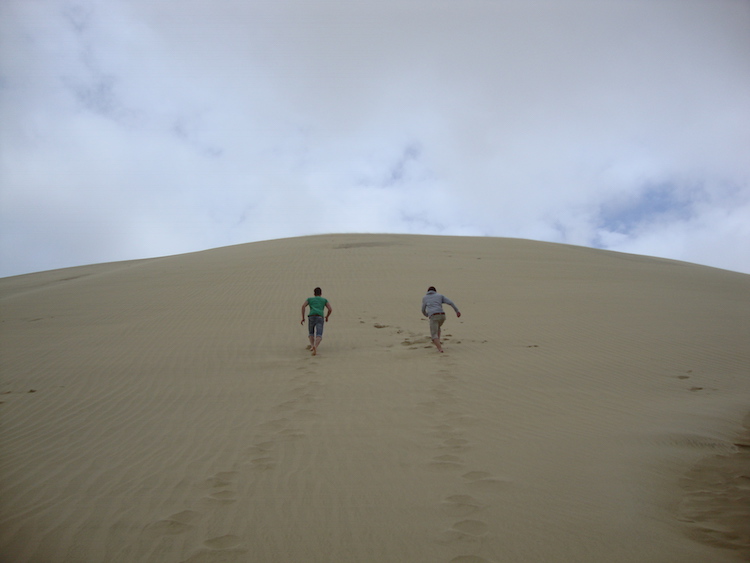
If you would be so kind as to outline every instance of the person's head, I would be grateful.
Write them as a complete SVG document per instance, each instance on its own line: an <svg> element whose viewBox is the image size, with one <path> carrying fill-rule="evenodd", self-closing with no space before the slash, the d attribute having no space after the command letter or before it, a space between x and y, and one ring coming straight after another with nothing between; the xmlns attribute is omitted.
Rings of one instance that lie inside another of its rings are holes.
<svg viewBox="0 0 750 563"><path fill-rule="evenodd" d="M314 290L314 295L317 296L321 296L322 292L321 288L320 287L316 287Z"/></svg>
<svg viewBox="0 0 750 563"><path fill-rule="evenodd" d="M427 291L429 292L431 291L435 292L436 290L437 289L433 286L430 286Z"/></svg>

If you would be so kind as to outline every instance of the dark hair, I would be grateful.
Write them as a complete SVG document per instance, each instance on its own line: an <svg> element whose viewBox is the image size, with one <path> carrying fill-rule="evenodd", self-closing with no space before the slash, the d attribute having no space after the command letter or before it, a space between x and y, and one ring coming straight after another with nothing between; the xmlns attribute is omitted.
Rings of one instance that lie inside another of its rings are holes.
<svg viewBox="0 0 750 563"><path fill-rule="evenodd" d="M314 295L316 296L320 296L322 293L322 291L320 287L316 287L314 290Z"/></svg>
<svg viewBox="0 0 750 563"><path fill-rule="evenodd" d="M436 291L436 288L434 286L430 286L428 289L428 293L430 291Z"/></svg>

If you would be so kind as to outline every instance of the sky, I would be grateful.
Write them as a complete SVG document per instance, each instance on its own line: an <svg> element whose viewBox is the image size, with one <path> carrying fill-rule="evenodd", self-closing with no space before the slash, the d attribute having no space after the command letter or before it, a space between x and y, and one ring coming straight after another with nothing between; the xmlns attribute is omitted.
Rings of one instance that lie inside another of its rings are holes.
<svg viewBox="0 0 750 563"><path fill-rule="evenodd" d="M563 243L676 259L750 274L750 1L738 0L3 0L0 4L0 277L80 265L171 255L248 242L316 234L353 232L510 237Z"/></svg>

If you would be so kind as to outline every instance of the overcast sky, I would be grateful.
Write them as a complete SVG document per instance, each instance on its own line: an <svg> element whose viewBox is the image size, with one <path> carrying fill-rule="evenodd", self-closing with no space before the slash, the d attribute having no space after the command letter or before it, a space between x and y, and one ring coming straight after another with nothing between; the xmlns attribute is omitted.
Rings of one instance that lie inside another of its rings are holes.
<svg viewBox="0 0 750 563"><path fill-rule="evenodd" d="M519 237L671 258L750 273L750 1L739 0L1 0L0 17L0 276L85 264L168 255L247 242L322 233L371 232Z"/></svg>

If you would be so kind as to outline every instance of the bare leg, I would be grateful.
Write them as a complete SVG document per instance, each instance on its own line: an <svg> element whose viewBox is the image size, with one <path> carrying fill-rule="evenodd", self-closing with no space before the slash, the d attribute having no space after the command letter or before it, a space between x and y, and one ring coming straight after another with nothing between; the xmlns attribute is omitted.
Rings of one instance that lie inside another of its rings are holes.
<svg viewBox="0 0 750 563"><path fill-rule="evenodd" d="M309 341L310 343L307 347L308 350L312 349L314 346L314 337L313 335L309 335Z"/></svg>
<svg viewBox="0 0 750 563"><path fill-rule="evenodd" d="M314 340L314 343L312 347L312 355L317 355L317 349L319 346L321 342L322 338L321 336L316 336ZM312 336L311 339L312 341Z"/></svg>
<svg viewBox="0 0 750 563"><path fill-rule="evenodd" d="M443 351L440 339L441 335L441 331L442 325L444 321L444 316L437 316L433 315L430 319L430 327L432 340L436 347L438 351L442 353Z"/></svg>

